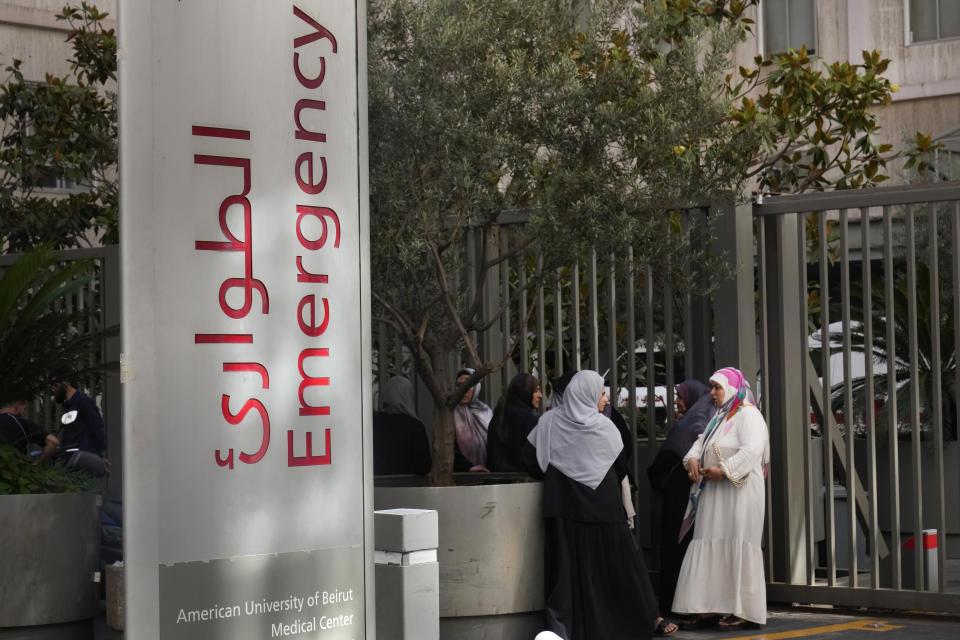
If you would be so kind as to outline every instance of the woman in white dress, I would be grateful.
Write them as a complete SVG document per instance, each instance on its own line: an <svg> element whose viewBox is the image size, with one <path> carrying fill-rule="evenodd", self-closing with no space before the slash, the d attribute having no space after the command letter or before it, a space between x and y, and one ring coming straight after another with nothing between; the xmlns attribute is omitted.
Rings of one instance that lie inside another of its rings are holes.
<svg viewBox="0 0 960 640"><path fill-rule="evenodd" d="M698 615L686 627L702 626L708 615L726 615L716 625L731 629L766 623L766 592L761 545L765 505L765 478L769 455L768 429L743 374L735 368L723 368L710 377L710 392L719 410L682 460L693 483L681 539L695 520L694 535L683 561L672 609L677 613Z"/></svg>

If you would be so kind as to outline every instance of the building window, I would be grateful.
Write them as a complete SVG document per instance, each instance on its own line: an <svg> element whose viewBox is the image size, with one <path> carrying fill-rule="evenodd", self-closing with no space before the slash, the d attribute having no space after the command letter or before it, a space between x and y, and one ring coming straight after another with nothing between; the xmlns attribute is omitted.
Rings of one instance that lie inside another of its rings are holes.
<svg viewBox="0 0 960 640"><path fill-rule="evenodd" d="M908 0L908 43L929 42L960 37L960 3L955 0Z"/></svg>
<svg viewBox="0 0 960 640"><path fill-rule="evenodd" d="M764 53L768 55L787 52L789 49L798 50L805 45L808 53L816 53L816 35L815 0L764 0L761 4Z"/></svg>
<svg viewBox="0 0 960 640"><path fill-rule="evenodd" d="M84 193L92 190L92 185L77 183L63 175L53 167L46 166L39 169L29 180L30 184L37 190L41 192L62 193Z"/></svg>

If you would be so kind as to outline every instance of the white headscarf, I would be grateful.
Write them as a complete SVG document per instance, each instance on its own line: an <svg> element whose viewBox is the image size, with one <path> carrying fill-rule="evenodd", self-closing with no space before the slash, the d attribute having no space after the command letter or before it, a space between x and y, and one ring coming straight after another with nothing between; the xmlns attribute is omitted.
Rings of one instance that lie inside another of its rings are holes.
<svg viewBox="0 0 960 640"><path fill-rule="evenodd" d="M603 379L597 372L587 370L576 373L564 391L562 405L544 414L527 438L536 447L538 464L543 472L551 465L568 477L593 489L598 487L623 447L623 442L618 430L611 421L598 411L598 403L603 391Z"/></svg>
<svg viewBox="0 0 960 640"><path fill-rule="evenodd" d="M454 412L454 418L457 443L463 456L473 465L486 465L486 454L488 427L493 415L493 410L479 399L480 383L476 383L473 388L473 393L470 401L465 404L461 403L456 406ZM466 368L459 372L457 378L465 373L472 376L474 369Z"/></svg>
<svg viewBox="0 0 960 640"><path fill-rule="evenodd" d="M406 415L418 419L415 406L414 391L412 384L408 379L400 376L396 376L389 379L385 384L382 391L382 411L388 413Z"/></svg>

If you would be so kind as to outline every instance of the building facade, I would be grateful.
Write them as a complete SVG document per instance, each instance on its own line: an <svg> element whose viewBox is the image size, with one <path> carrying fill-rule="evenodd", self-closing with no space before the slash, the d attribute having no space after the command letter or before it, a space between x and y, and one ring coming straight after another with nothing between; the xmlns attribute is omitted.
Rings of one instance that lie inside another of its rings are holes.
<svg viewBox="0 0 960 640"><path fill-rule="evenodd" d="M753 15L756 20L755 37L742 44L737 54L739 64L750 65L756 54L768 55L805 46L826 63L837 61L861 62L863 50L878 50L892 62L884 76L899 87L891 104L877 109L881 130L877 141L891 143L896 150L910 143L917 131L929 134L944 144L935 161L943 178L960 179L960 4L954 0L761 0ZM895 181L911 181L898 165L889 168Z"/></svg>

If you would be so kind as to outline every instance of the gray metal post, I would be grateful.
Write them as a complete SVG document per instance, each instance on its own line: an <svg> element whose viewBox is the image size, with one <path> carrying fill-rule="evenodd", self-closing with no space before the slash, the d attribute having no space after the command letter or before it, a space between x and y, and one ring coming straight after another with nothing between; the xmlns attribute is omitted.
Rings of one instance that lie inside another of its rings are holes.
<svg viewBox="0 0 960 640"><path fill-rule="evenodd" d="M774 510L768 516L773 526L773 537L777 542L771 568L772 578L792 584L805 584L807 575L806 532L803 494L806 489L803 455L805 425L797 421L802 412L803 397L798 393L791 372L801 371L805 363L804 354L798 348L798 338L806 329L806 319L802 316L797 293L801 284L797 268L798 252L796 214L765 220L763 241L768 249L766 255L772 258L764 267L767 286L765 301L769 323L767 329L769 370L761 372L767 393L764 399L770 424L771 464L780 471L770 478Z"/></svg>
<svg viewBox="0 0 960 640"><path fill-rule="evenodd" d="M376 637L382 640L437 640L439 636L439 567L437 559L438 533L438 512L433 510L411 509L388 509L374 512L375 540L376 618Z"/></svg>
<svg viewBox="0 0 960 640"><path fill-rule="evenodd" d="M501 279L501 269L496 266L487 270L483 286L481 312L481 322L487 322L497 313L508 298L503 291L506 284ZM503 356L509 343L509 337L503 334L501 320L480 335L481 358L487 361L499 361ZM487 246L486 259L491 260L500 256L502 237L497 226L483 235ZM488 392L488 397L496 401L500 396L504 388L502 375L489 375L484 381Z"/></svg>
<svg viewBox="0 0 960 640"><path fill-rule="evenodd" d="M714 309L715 363L718 367L737 366L750 381L756 377L756 347L753 260L752 204L733 205L721 204L713 208L717 216L715 250L719 254L725 254L735 274L733 278L721 282L714 295Z"/></svg>
<svg viewBox="0 0 960 640"><path fill-rule="evenodd" d="M711 314L711 301L708 295L689 295L688 315L685 321L689 326L687 333L687 365L686 376L706 381L714 370L712 338L713 338L713 328ZM688 210L688 223L691 227L691 242L696 248L704 247L709 238L706 229L706 219L711 213L705 209ZM706 274L699 264L692 262L689 266L698 280L705 281L712 275Z"/></svg>

